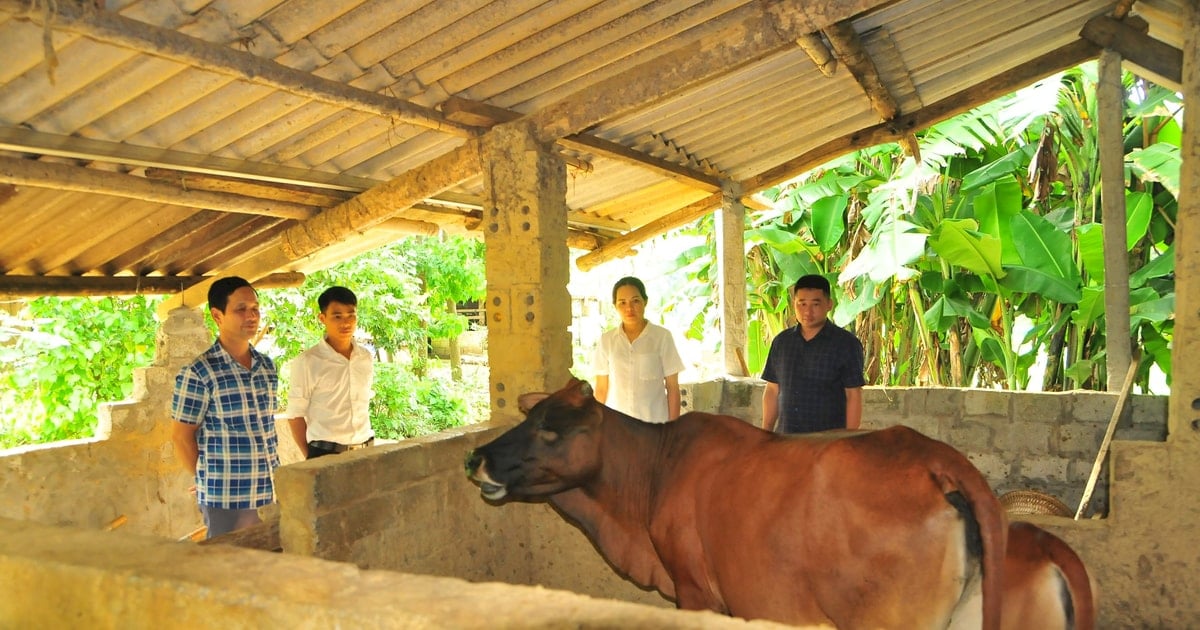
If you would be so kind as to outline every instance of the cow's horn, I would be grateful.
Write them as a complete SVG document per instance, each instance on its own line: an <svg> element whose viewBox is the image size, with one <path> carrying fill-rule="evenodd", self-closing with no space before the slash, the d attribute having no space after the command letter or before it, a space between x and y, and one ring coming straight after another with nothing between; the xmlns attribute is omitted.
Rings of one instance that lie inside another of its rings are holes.
<svg viewBox="0 0 1200 630"><path fill-rule="evenodd" d="M580 390L583 395L587 397L593 397L594 393L592 386L587 381L583 381L581 385Z"/></svg>

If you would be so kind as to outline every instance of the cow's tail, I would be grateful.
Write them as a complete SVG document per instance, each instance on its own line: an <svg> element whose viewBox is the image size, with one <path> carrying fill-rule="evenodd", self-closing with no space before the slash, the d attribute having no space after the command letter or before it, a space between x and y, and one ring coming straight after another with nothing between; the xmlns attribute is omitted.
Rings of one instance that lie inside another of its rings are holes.
<svg viewBox="0 0 1200 630"><path fill-rule="evenodd" d="M1069 592L1073 611L1073 629L1078 630L1091 630L1095 628L1096 614L1094 594L1090 577L1082 560L1066 542L1048 532L1040 531L1040 545L1060 572Z"/></svg>
<svg viewBox="0 0 1200 630"><path fill-rule="evenodd" d="M948 494L957 491L965 500L977 528L981 544L982 592L982 630L999 630L1002 603L1003 579L1003 565L1005 560L1007 533L1007 520L1006 513L984 477L963 455L959 454L955 461L959 463L950 470L942 470L936 474L944 492Z"/></svg>

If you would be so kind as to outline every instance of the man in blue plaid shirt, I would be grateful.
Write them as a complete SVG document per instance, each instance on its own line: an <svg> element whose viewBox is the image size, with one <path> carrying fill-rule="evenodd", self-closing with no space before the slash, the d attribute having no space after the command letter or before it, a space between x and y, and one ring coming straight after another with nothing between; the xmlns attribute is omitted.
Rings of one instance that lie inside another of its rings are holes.
<svg viewBox="0 0 1200 630"><path fill-rule="evenodd" d="M185 468L195 476L195 491L209 538L260 523L256 508L274 502L271 472L279 465L274 418L277 406L278 375L273 361L251 346L260 324L260 310L256 292L248 281L239 277L225 277L214 282L208 292L209 310L218 330L217 340L206 352L181 369L177 377L171 408L175 453Z"/></svg>

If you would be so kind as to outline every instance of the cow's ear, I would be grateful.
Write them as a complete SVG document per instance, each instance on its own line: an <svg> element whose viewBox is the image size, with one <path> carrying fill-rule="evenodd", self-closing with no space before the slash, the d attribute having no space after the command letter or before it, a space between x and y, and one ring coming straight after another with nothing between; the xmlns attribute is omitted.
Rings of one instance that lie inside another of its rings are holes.
<svg viewBox="0 0 1200 630"><path fill-rule="evenodd" d="M550 395L551 394L540 392L522 394L518 398L518 407L521 412L527 414L536 404Z"/></svg>

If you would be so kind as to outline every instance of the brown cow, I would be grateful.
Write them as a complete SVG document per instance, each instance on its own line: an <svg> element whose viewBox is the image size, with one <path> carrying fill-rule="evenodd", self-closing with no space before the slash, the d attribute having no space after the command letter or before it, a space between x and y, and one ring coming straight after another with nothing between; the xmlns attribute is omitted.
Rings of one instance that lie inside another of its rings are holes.
<svg viewBox="0 0 1200 630"><path fill-rule="evenodd" d="M918 628L979 627L998 630L1006 516L982 475L955 449L904 427L842 436L781 437L731 417L692 412L666 424L646 424L596 402L587 383L574 379L555 394L525 394L519 404L528 414L522 423L469 455L466 469L488 500L547 498L562 514L579 525L613 566L639 585L654 587L685 609L708 609L741 617L847 628Z"/></svg>
<svg viewBox="0 0 1200 630"><path fill-rule="evenodd" d="M1003 627L1015 630L1034 628L1050 630L1092 630L1095 626L1095 605L1090 578L1080 558L1064 541L1031 523L1014 522L1009 525L1004 570Z"/></svg>

